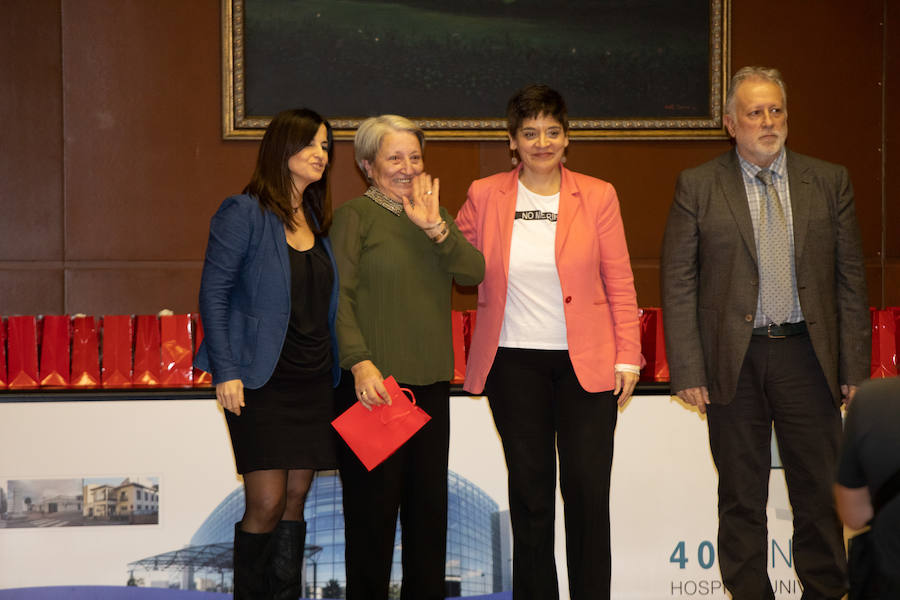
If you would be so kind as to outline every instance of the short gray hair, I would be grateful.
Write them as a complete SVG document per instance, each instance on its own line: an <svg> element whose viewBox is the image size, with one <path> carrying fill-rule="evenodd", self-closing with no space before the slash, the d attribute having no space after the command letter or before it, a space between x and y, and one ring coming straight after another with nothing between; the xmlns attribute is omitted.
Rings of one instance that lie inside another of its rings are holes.
<svg viewBox="0 0 900 600"><path fill-rule="evenodd" d="M777 69L758 66L746 66L734 73L731 79L725 102L725 113L734 117L734 107L736 91L743 82L750 79L763 80L776 84L781 90L785 107L787 104L787 99L786 86L781 74Z"/></svg>
<svg viewBox="0 0 900 600"><path fill-rule="evenodd" d="M387 114L368 118L363 121L358 128L354 138L354 146L355 162L365 177L369 180L363 161L373 164L384 138L387 134L395 132L409 132L416 136L420 144L420 148L424 151L425 141L424 132L413 121L398 115Z"/></svg>

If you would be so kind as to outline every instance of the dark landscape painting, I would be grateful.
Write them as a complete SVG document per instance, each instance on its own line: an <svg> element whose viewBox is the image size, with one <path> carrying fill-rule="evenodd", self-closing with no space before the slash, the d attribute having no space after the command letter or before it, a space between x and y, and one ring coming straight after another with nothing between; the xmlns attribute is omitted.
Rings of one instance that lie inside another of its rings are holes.
<svg viewBox="0 0 900 600"><path fill-rule="evenodd" d="M243 113L237 117L269 117L285 107L310 106L332 119L355 120L387 111L423 120L488 121L474 126L501 129L506 100L517 88L532 82L543 82L561 91L568 101L571 119L590 121L637 121L631 127L658 127L657 120L675 120L680 124L710 126L717 116L722 56L715 55L725 38L720 26L723 0L300 0L223 0L232 3L236 17L242 19L240 45L233 50L242 59Z"/></svg>

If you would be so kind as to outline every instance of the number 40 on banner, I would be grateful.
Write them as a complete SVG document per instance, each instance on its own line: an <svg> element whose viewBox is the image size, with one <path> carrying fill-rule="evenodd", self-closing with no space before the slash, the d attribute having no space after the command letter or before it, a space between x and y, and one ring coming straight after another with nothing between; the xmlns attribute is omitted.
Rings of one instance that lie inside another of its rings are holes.
<svg viewBox="0 0 900 600"><path fill-rule="evenodd" d="M701 568L706 569L710 569L715 562L715 547L710 541L704 540L699 545L697 551L697 561ZM679 541L670 556L669 563L678 564L680 569L685 569L689 560L686 554L686 545L685 541Z"/></svg>

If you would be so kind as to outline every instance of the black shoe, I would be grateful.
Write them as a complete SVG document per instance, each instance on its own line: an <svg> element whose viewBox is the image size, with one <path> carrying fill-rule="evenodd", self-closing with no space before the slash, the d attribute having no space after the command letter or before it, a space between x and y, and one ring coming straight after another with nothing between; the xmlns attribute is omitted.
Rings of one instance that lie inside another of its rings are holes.
<svg viewBox="0 0 900 600"><path fill-rule="evenodd" d="M233 566L234 566L234 600L269 600L271 596L268 578L267 569L270 559L273 533L250 533L242 531L239 523L235 523Z"/></svg>
<svg viewBox="0 0 900 600"><path fill-rule="evenodd" d="M305 521L288 521L284 520L279 522L273 532L272 547L270 562L270 583L273 600L297 600L301 592L300 572L305 542L306 525Z"/></svg>

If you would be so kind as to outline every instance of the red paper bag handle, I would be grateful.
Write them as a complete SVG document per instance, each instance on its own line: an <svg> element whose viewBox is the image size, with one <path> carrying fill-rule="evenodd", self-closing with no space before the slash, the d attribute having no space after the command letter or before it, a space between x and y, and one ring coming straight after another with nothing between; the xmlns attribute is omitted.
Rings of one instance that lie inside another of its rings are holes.
<svg viewBox="0 0 900 600"><path fill-rule="evenodd" d="M387 424L394 421L405 417L412 413L414 408L416 405L416 400L414 394L410 389L406 388L399 388L401 392L407 392L411 400L411 406L414 407L409 410L396 414L385 420L383 416L385 411L383 409L381 412L380 419L383 424Z"/></svg>

